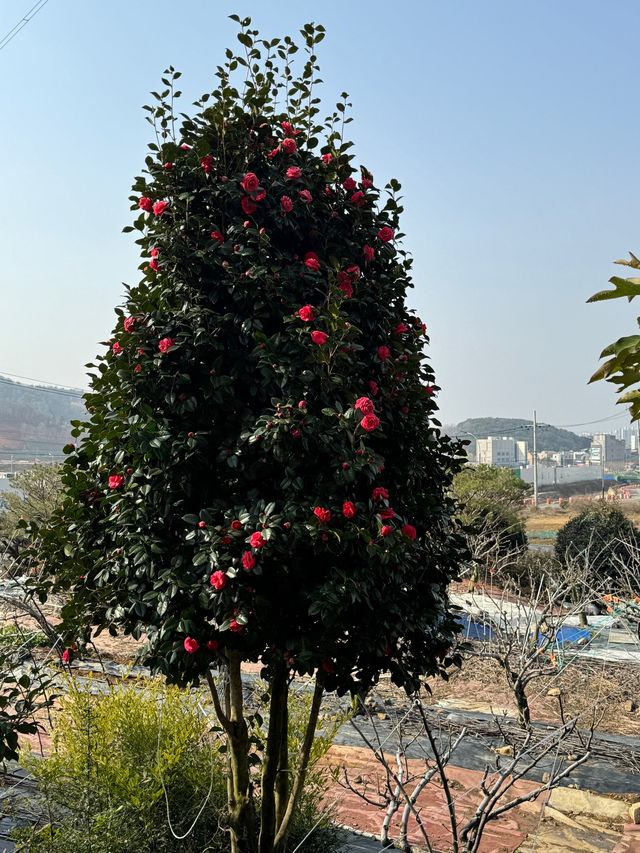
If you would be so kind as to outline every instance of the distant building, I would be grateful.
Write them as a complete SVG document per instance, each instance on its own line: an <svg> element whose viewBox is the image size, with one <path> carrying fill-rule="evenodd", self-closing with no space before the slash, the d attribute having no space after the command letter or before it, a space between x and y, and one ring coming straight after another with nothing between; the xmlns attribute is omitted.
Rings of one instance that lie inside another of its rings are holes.
<svg viewBox="0 0 640 853"><path fill-rule="evenodd" d="M511 437L491 437L476 440L476 460L478 464L486 464L501 467L519 467L527 464L527 457L528 447L526 441L519 441Z"/></svg>
<svg viewBox="0 0 640 853"><path fill-rule="evenodd" d="M625 441L617 438L611 434L597 433L593 435L590 451L590 460L592 465L604 466L607 469L612 469L624 465L627 456L626 452Z"/></svg>

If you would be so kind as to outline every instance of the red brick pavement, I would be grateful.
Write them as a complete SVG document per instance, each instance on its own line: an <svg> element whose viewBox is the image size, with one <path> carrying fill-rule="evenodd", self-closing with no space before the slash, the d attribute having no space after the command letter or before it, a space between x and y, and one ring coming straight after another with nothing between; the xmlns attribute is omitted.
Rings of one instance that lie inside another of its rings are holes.
<svg viewBox="0 0 640 853"><path fill-rule="evenodd" d="M480 853L513 853L537 825L545 797L540 797L537 803L526 804L487 825L480 848ZM379 835L384 813L364 801L354 793L333 782L327 795L327 803L336 803L338 823L375 835ZM418 797L417 806L433 847L443 851L450 851L450 829L446 799L440 782L435 776ZM385 772L367 748L333 745L323 761L328 767L347 767L350 781L360 777L369 783L369 793L374 794L378 783L383 784ZM472 816L482 795L478 788L482 773L448 765L447 772L450 786L455 798L456 818L459 826ZM413 815L409 824L409 841L419 846L424 846L424 840ZM536 782L517 781L511 790L512 796L520 796L537 788ZM424 762L418 759L409 760L409 773L423 773ZM396 814L391 824L390 837L397 837L400 815ZM388 756L391 767L395 767L395 758ZM353 785L362 791L363 784ZM629 853L636 853L636 848L630 848Z"/></svg>

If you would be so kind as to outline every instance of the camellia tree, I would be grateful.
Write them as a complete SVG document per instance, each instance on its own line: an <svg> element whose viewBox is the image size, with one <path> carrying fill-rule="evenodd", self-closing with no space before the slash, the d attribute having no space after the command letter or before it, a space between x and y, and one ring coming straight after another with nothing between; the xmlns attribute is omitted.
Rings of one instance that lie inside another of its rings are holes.
<svg viewBox="0 0 640 853"><path fill-rule="evenodd" d="M285 851L288 827L301 795L323 690L362 695L387 670L397 684L412 692L422 675L444 672L457 626L447 609L447 586L465 555L464 540L455 524L451 480L462 464L461 448L441 434L435 415L434 376L423 355L427 329L405 304L411 261L400 247L398 183L392 180L382 194L367 169L355 169L343 134L347 95L323 125L318 123L316 47L324 28L310 24L301 31L306 53L299 78L291 70L298 47L291 39L260 40L247 19L238 22L245 56L228 51L216 91L196 102L197 115L178 118L174 109L176 72L170 67L148 116L156 131L143 177L136 179L131 200L143 258L139 285L129 288L112 337L93 369L86 421L74 423L77 444L67 447L64 506L38 538L50 574L41 596L64 590L69 599L62 613L70 642L85 639L94 627L146 637L146 662L174 682L185 685L206 678L229 745L229 827L232 851ZM268 740L256 749L243 703L241 663L260 660L270 688ZM315 685L310 717L300 756L287 755L287 695L294 675L312 675ZM211 668L226 670L225 687L213 679ZM231 83L237 69L245 80L240 90Z"/></svg>

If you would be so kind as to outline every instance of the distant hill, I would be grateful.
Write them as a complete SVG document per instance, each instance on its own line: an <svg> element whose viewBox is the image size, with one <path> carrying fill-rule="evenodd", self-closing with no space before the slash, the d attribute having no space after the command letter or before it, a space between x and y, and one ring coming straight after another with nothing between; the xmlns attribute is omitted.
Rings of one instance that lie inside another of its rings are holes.
<svg viewBox="0 0 640 853"><path fill-rule="evenodd" d="M453 430L449 434L469 440L471 444L470 451L475 449L475 441L470 433L480 438L485 438L489 436L500 437L505 436L527 441L531 450L533 443L533 429L531 420L487 417L467 419L453 427L448 427L446 431ZM537 427L537 451L583 450L590 445L590 438L577 435L573 432L541 423Z"/></svg>
<svg viewBox="0 0 640 853"><path fill-rule="evenodd" d="M70 438L70 420L80 418L84 410L84 404L80 396L52 386L34 386L16 382L0 376L0 453L35 455L57 454L61 452L62 447Z"/></svg>

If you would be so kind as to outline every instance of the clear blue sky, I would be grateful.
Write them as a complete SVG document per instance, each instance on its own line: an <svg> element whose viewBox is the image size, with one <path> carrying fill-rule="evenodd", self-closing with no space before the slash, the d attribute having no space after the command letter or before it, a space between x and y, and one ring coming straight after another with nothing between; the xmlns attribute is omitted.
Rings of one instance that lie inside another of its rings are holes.
<svg viewBox="0 0 640 853"><path fill-rule="evenodd" d="M107 3L51 0L0 54L2 201L0 208L2 279L0 371L83 387L84 367L109 335L124 282L136 282L137 252L131 236L120 233L130 218L128 197L132 178L140 172L151 130L141 109L168 63L183 71L184 109L213 83L213 71L236 34L228 13L249 14L265 36L292 34L309 19L325 24L328 34L319 51L327 107L346 89L354 104L351 132L358 156L381 184L393 175L404 185L406 246L415 256L415 287L409 298L428 324L432 340L430 355L438 377L442 419L448 423L474 416L528 417L535 407L542 421L568 425L616 414L612 385L585 386L606 343L635 329L634 303L584 304L618 270L610 262L640 248L638 176L638 47L640 4L631 0L457 0L256 2L113 0ZM0 37L22 17L34 0L4 0L0 9Z"/></svg>

